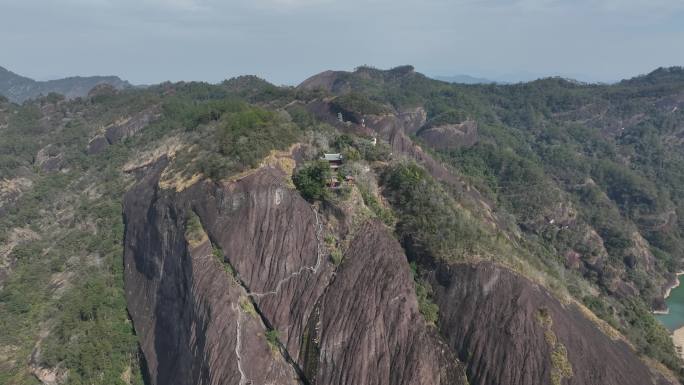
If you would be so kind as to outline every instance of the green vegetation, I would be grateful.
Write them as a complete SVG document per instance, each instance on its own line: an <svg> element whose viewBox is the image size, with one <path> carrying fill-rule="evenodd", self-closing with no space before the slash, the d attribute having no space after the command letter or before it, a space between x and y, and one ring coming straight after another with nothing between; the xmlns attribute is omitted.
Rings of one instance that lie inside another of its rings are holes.
<svg viewBox="0 0 684 385"><path fill-rule="evenodd" d="M17 245L9 256L15 263L9 276L0 290L0 345L11 348L16 360L9 366L4 366L0 376L0 383L32 384L36 381L24 365L39 340L41 348L36 364L49 367L59 366L69 370L68 384L123 384L122 376L125 372L129 382L141 385L137 340L127 314L123 288L122 240L124 230L121 214L121 197L126 188L120 170L123 161L115 155L119 147L100 159L84 162L81 155L88 137L73 140L69 145L69 135L84 129L82 123L74 122L67 125L59 138L53 138L50 130L37 130L1 144L24 148L18 152L5 153L15 158L16 170L3 169L3 175L11 177L13 172L20 170L33 181L33 187L19 196L0 219L0 233L7 235L21 227L35 231L36 237ZM36 147L46 142L59 143L72 171L52 174L33 173L23 151L34 151L20 144L34 139ZM98 183L98 199L93 199L85 192L97 175L102 178ZM24 117L34 115L30 112L4 129L10 132L25 128ZM32 110L32 105L17 108Z"/></svg>
<svg viewBox="0 0 684 385"><path fill-rule="evenodd" d="M327 186L332 176L328 163L324 161L313 161L308 164L297 171L293 177L293 181L296 187L302 196L309 201L324 200L329 197L329 192Z"/></svg>
<svg viewBox="0 0 684 385"><path fill-rule="evenodd" d="M389 161L391 150L387 144L379 141L375 146L371 142L371 138L365 138L354 136L347 134L343 134L335 137L332 143L332 148L343 154L346 161L355 161L364 160L368 162L381 161Z"/></svg>
<svg viewBox="0 0 684 385"><path fill-rule="evenodd" d="M240 297L239 304L243 312L253 317L257 317L258 315L254 306L250 299L246 297Z"/></svg>
<svg viewBox="0 0 684 385"><path fill-rule="evenodd" d="M397 211L396 231L409 254L426 252L439 259L454 261L473 255L486 246L487 235L465 210L461 209L449 195L424 169L413 163L399 163L388 168L381 179L387 199Z"/></svg>
<svg viewBox="0 0 684 385"><path fill-rule="evenodd" d="M572 367L568 359L567 354L567 350L563 344L557 343L552 353L551 358L553 369L551 374L552 384L555 385L560 385L563 379L573 377L573 372Z"/></svg>
<svg viewBox="0 0 684 385"><path fill-rule="evenodd" d="M186 174L202 173L213 179L218 180L247 169L257 167L262 159L272 150L285 150L298 139L302 132L299 126L290 121L289 116L282 116L272 111L249 105L244 102L228 99L227 101L209 102L194 104L183 115L178 118L192 133L198 146L188 149L188 153L183 154L177 163ZM196 128L201 124L209 124L201 129Z"/></svg>
<svg viewBox="0 0 684 385"><path fill-rule="evenodd" d="M396 220L392 211L390 208L387 208L381 204L375 196L367 190L360 187L361 194L363 198L365 205L369 207L374 214L388 226L394 226Z"/></svg>
<svg viewBox="0 0 684 385"><path fill-rule="evenodd" d="M331 260L335 266L339 266L342 263L343 259L343 255L341 251L336 248L332 250L330 254Z"/></svg>
<svg viewBox="0 0 684 385"><path fill-rule="evenodd" d="M671 338L668 332L662 324L658 322L648 307L641 301L637 298L631 298L624 301L624 308L620 309L619 317L627 321L627 327L623 326L619 329L632 341L637 348L639 352L655 359L663 363L671 368L678 368L681 364L672 345Z"/></svg>
<svg viewBox="0 0 684 385"><path fill-rule="evenodd" d="M123 288L121 197L135 179L122 172L123 166L144 152L156 150L163 139L176 139L181 145L167 170L186 177L200 173L217 181L256 166L272 150L283 150L298 142L305 142L306 159L317 159L322 151L340 151L347 161L339 176L353 175L366 206L395 231L411 260L435 262L493 259L545 284L559 296L572 295L629 339L640 353L655 359L684 376L668 335L650 312L650 306L659 295L667 273L682 270L684 249L684 172L684 154L681 143L684 112L676 100L684 88L682 69L665 69L611 86L580 84L555 77L524 84L467 86L433 81L405 66L386 71L361 66L355 73L339 75L349 92L342 95L275 86L255 77L234 78L218 85L190 82L117 92L101 90L94 97L68 101L54 94L19 106L0 98L0 187L0 240L2 247L19 238L8 255L12 267L0 290L0 346L8 347L8 360L1 363L0 383L32 384L36 381L27 369L26 358L34 356L38 364L68 370L68 384L142 384L136 338L126 312ZM338 133L309 114L304 103L318 97L332 98L334 110L343 111L348 120L421 106L427 111L427 127L476 120L478 139L473 146L431 152L465 182L465 188L439 183L418 164L396 159L387 143L371 144L370 138ZM98 156L85 153L89 139L112 123L150 108L161 110L161 116L133 137L111 146ZM326 185L332 175L326 162L312 161L297 170L292 182L308 201L335 200ZM573 375L565 352L542 313L540 324L552 349L553 381L559 383ZM414 272L420 310L428 323L436 323L439 315L428 283ZM61 172L45 173L34 161L39 150L64 158ZM199 240L201 225L193 212L186 218L188 240ZM217 247L212 251L230 275L236 275ZM335 245L329 255L334 264L342 263L342 251ZM272 345L277 344L278 332L274 329L265 335ZM382 172L378 187L371 167ZM251 315L249 304L241 302L242 310Z"/></svg>
<svg viewBox="0 0 684 385"><path fill-rule="evenodd" d="M550 359L552 364L551 379L553 385L560 385L563 379L570 378L573 376L572 366L567 356L567 350L564 345L560 342L552 329L553 324L553 320L548 312L548 309L544 308L539 308L536 314L536 318L541 327L544 329L545 340L551 349L551 355Z"/></svg>
<svg viewBox="0 0 684 385"><path fill-rule="evenodd" d="M274 329L269 330L265 332L265 337L268 343L271 347L272 349L277 350L279 347L279 342L280 334L278 330Z"/></svg>
<svg viewBox="0 0 684 385"><path fill-rule="evenodd" d="M33 384L37 382L29 369L25 358L33 356L41 366L68 371L67 384L143 384L137 339L127 313L123 285L123 245L122 196L132 183L132 178L121 171L124 165L141 151L152 150L162 139L174 136L189 144L178 153L172 168L190 174L204 170L213 177L220 178L253 166L272 149L286 149L303 132L287 115L247 104L225 87L200 84L178 84L114 93L102 93L92 99L68 101L52 96L19 106L2 105L0 111L0 180L22 177L29 183L10 196L11 204L0 190L0 240L4 247L16 231L33 235L17 244L8 257L14 264L0 291L0 345L8 348L1 364L0 383ZM99 128L155 105L161 105L162 115L134 137L113 145L97 156L86 154L87 143ZM62 154L65 172L45 173L33 165L35 154L48 145L51 155ZM189 239L196 239L202 231L197 215L190 212L186 221ZM60 117L44 120L41 105L53 104ZM229 264L223 264L229 274L234 275ZM222 259L221 250L214 249L215 256ZM40 346L39 354L33 354L35 346Z"/></svg>
<svg viewBox="0 0 684 385"><path fill-rule="evenodd" d="M193 211L189 210L186 215L186 230L185 234L186 238L191 245L195 245L202 241L205 235L205 233L199 218L197 214Z"/></svg>
<svg viewBox="0 0 684 385"><path fill-rule="evenodd" d="M550 288L561 296L566 290L581 299L589 298L586 290L590 284L602 291L600 297L586 301L599 316L628 336L642 352L683 375L666 334L647 310L660 293L665 274L681 270L684 250L684 226L679 218L683 209L684 174L680 171L684 162L679 139L684 115L668 98L683 92L684 80L681 69L659 69L651 74L610 86L581 84L554 77L518 85L455 85L432 81L406 67L385 71L363 67L338 79L354 92L398 109L425 106L429 127L474 119L478 126L478 142L473 146L444 150L433 154L463 176L469 185L475 187L496 211L498 223L493 235L479 226L487 217L460 191L422 181L424 177L410 168L391 166L382 178L383 192L397 216L397 234L410 255L423 255L452 260L484 255L503 262L534 278L543 275ZM613 285L619 279L636 288L637 297L616 295ZM569 255L580 259L572 264Z"/></svg>
<svg viewBox="0 0 684 385"><path fill-rule="evenodd" d="M419 310L428 324L433 325L437 324L439 317L439 307L432 301L432 287L420 277L420 272L417 263L413 262L410 264L412 276L414 280L416 295L418 302Z"/></svg>
<svg viewBox="0 0 684 385"><path fill-rule="evenodd" d="M329 251L330 249L330 259L335 266L339 266L342 262L343 258L343 254L334 235L330 234L325 234L324 241Z"/></svg>
<svg viewBox="0 0 684 385"><path fill-rule="evenodd" d="M217 260L224 269L227 274L232 278L237 278L237 273L233 267L230 263L226 261L224 254L222 250L219 246L212 244L212 253L213 257Z"/></svg>
<svg viewBox="0 0 684 385"><path fill-rule="evenodd" d="M426 124L426 128L435 127L441 126L449 124L458 124L463 122L468 118L467 114L463 111L454 109L449 109L443 112L442 112L430 119L428 123Z"/></svg>

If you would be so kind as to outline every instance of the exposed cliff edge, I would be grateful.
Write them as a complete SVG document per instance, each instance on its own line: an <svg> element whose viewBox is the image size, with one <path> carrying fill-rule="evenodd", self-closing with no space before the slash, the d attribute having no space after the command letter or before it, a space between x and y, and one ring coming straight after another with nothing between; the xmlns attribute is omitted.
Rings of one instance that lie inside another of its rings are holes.
<svg viewBox="0 0 684 385"><path fill-rule="evenodd" d="M431 278L440 312L439 331L426 325L420 314L406 257L399 244L379 222L367 222L352 239L339 267L332 263L320 238L325 219L295 192L286 186L281 170L267 167L238 181L222 185L202 181L182 192L160 189L158 182L165 163L160 161L127 195L125 201L126 235L125 274L128 303L146 360L151 384L246 384L250 383L349 384L456 384L464 382L463 361L471 384L668 384L663 378L658 380L625 342L609 338L574 305L564 305L540 287L510 271L492 264L438 266ZM206 235L193 244L184 237L188 214L197 213ZM225 267L212 253L223 249ZM277 341L269 341L267 336L277 336Z"/></svg>
<svg viewBox="0 0 684 385"><path fill-rule="evenodd" d="M576 305L562 303L542 287L505 268L490 263L462 264L430 263L429 279L440 314L437 328L428 326L419 311L413 279L402 247L382 223L369 220L354 231L329 221L331 213L321 213L289 186L284 171L268 165L230 182L201 181L181 191L160 187L159 181L166 164L163 160L150 167L145 177L125 196L124 213L126 220L125 279L129 309L141 342L151 384L244 384L255 383L348 384L449 384L469 383L478 385L569 384L595 385L671 383L641 360L634 349ZM419 160L437 178L456 186L460 179L413 143L405 133L425 122L419 111L370 119L368 127L388 140L394 151ZM341 264L333 263L323 238L327 230L349 239ZM189 215L195 215L201 223L202 241L190 242L186 236Z"/></svg>
<svg viewBox="0 0 684 385"><path fill-rule="evenodd" d="M505 268L489 263L482 263L475 265L442 265L431 275L436 299L440 309L440 330L462 359L466 359L468 377L472 385L497 384L580 384L585 385L636 384L670 384L658 374L654 375L622 339L611 339L574 304L562 304L544 289Z"/></svg>
<svg viewBox="0 0 684 385"><path fill-rule="evenodd" d="M382 224L367 222L350 243L343 262L337 267L330 261L320 238L323 218L294 191L286 187L280 170L267 167L239 181L225 185L201 182L181 192L160 189L157 183L164 165L161 161L126 195L124 209L126 223L125 280L129 307L147 364L150 384L233 384L262 383L347 384L453 384L466 383L461 364L420 315L408 263L400 246ZM184 238L186 218L190 212L196 212L209 238L194 246ZM226 273L212 254L213 249L223 249L224 261L233 275Z"/></svg>
<svg viewBox="0 0 684 385"><path fill-rule="evenodd" d="M259 382L298 383L296 374L281 356L272 354L264 335L266 330L260 319L241 307L245 297L244 289L229 278L220 263L212 254L212 247L207 238L193 248L185 239L185 218L188 202L183 197L157 188L157 181L164 166L160 162L145 179L128 193L125 202L126 234L125 269L126 293L129 307L147 364L149 380L151 384L212 384L225 383L229 379L237 384L247 384L248 379Z"/></svg>

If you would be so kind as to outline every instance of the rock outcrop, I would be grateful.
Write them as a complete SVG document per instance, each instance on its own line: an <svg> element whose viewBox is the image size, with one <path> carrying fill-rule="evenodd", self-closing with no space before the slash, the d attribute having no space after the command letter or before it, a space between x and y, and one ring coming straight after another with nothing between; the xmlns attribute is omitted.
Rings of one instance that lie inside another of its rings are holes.
<svg viewBox="0 0 684 385"><path fill-rule="evenodd" d="M292 384L301 383L295 371L282 356L273 353L265 337L266 329L258 315L249 309L250 303L243 288L227 274L221 262L212 255L212 246L208 239L193 247L185 239L185 215L189 209L186 196L171 194L156 187L163 163L157 165L150 175L128 193L125 206L126 224L125 280L127 300L145 358L150 384L230 384L267 383Z"/></svg>
<svg viewBox="0 0 684 385"><path fill-rule="evenodd" d="M431 147L438 150L453 149L461 147L471 147L476 143L478 138L477 123L471 119L458 124L449 124L441 126L427 128L419 132L418 137Z"/></svg>
<svg viewBox="0 0 684 385"><path fill-rule="evenodd" d="M428 327L419 312L409 266L401 247L381 223L367 222L353 238L340 266L331 263L322 240L323 217L286 184L282 171L267 167L239 181L222 185L202 181L181 192L160 189L158 181L164 165L161 161L126 195L124 210L126 222L125 275L128 304L147 364L151 384L245 384L250 383L361 384L460 384L465 382L464 372L454 353L441 341L434 328ZM184 236L186 218L190 212L196 213L208 238L193 247ZM222 250L223 262L234 275L228 274L212 255L212 250ZM269 335L272 353L268 352L266 331Z"/></svg>
<svg viewBox="0 0 684 385"><path fill-rule="evenodd" d="M543 288L509 270L490 263L481 263L476 265L440 265L432 276L435 297L440 309L440 329L450 346L459 352L459 357L466 362L469 381L473 385L505 384L510 385L544 384L619 385L669 384L660 374L654 376L629 345L615 335L615 339L610 338L574 304L562 304Z"/></svg>
<svg viewBox="0 0 684 385"><path fill-rule="evenodd" d="M342 93L351 91L351 87L345 79L348 75L348 73L343 71L325 71L323 72L312 76L301 83L297 88L305 90L314 90L321 89L336 93Z"/></svg>
<svg viewBox="0 0 684 385"><path fill-rule="evenodd" d="M39 167L45 172L55 172L61 170L65 163L64 157L63 153L59 152L57 148L53 145L49 145L39 150L34 159L34 164Z"/></svg>
<svg viewBox="0 0 684 385"><path fill-rule="evenodd" d="M321 362L316 384L457 384L465 382L460 364L453 353L442 343L433 330L425 327L425 322L419 312L411 275L403 250L379 223L372 223L363 228L354 239L336 276L320 306L321 337Z"/></svg>
<svg viewBox="0 0 684 385"><path fill-rule="evenodd" d="M153 106L134 115L120 120L105 128L104 133L98 134L89 141L87 151L88 155L95 155L100 153L110 146L134 135L140 131L160 116L160 110L159 106Z"/></svg>

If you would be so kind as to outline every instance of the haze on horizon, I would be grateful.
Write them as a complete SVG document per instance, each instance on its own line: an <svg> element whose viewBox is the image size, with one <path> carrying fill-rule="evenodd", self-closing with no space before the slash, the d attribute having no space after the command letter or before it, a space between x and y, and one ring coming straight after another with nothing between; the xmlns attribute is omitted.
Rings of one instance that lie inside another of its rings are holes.
<svg viewBox="0 0 684 385"><path fill-rule="evenodd" d="M559 75L586 81L612 81L645 73L661 66L684 65L684 2L672 0L305 0L107 0L0 0L0 65L20 74L41 80L77 75L117 75L136 84L150 84L170 80L201 80L213 82L243 74L255 74L278 84L296 84L313 74L326 69L351 69L363 63L384 69L408 63L427 75L452 75L465 74L493 79L524 80L540 76Z"/></svg>

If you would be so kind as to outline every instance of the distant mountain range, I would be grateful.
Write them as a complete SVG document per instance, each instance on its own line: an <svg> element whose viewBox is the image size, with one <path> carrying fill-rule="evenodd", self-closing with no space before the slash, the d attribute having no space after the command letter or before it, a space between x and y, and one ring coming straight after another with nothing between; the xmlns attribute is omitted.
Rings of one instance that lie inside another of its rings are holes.
<svg viewBox="0 0 684 385"><path fill-rule="evenodd" d="M615 79L604 79L585 74L577 73L570 73L548 74L519 71L488 77L479 77L462 74L452 75L439 75L429 76L433 79L456 84L509 84L524 83L547 78L562 78L567 80L571 80L584 83L613 84L618 82L617 78Z"/></svg>
<svg viewBox="0 0 684 385"><path fill-rule="evenodd" d="M100 84L108 84L118 89L128 88L133 85L115 76L70 77L62 79L46 81L37 81L14 73L0 66L0 95L4 96L14 103L21 103L27 100L51 93L56 93L61 94L70 99L73 98L86 96L91 89Z"/></svg>
<svg viewBox="0 0 684 385"><path fill-rule="evenodd" d="M466 84L484 84L503 83L501 82L485 78L475 77L468 75L459 74L461 75L443 76L432 76L433 80L434 79L451 83Z"/></svg>

